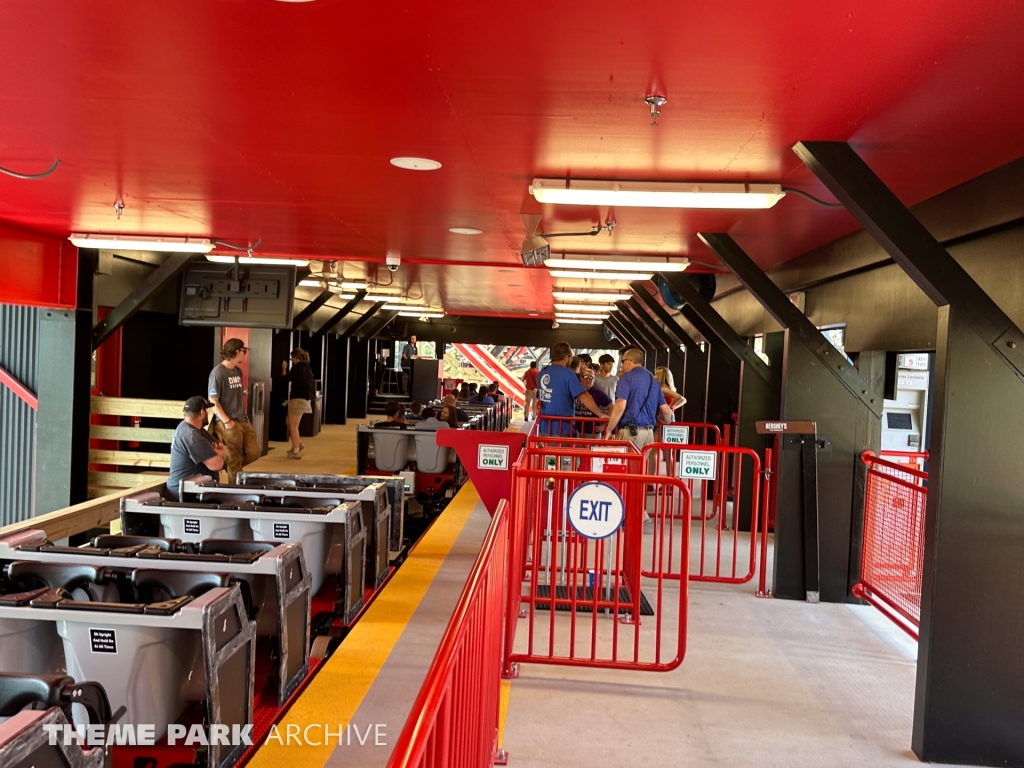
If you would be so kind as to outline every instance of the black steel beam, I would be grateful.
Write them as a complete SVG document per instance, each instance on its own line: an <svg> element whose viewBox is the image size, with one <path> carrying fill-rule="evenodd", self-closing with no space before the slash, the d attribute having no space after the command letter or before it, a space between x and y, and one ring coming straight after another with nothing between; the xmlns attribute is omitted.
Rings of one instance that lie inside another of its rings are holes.
<svg viewBox="0 0 1024 768"><path fill-rule="evenodd" d="M660 346L667 350L680 348L680 342L672 337L665 329L661 327L660 323L644 310L634 297L625 301L626 307L641 324L655 339L659 341Z"/></svg>
<svg viewBox="0 0 1024 768"><path fill-rule="evenodd" d="M354 337L358 339L357 333L361 329L382 309L386 302L380 301L373 304L362 316L358 318L339 335L343 338L350 338Z"/></svg>
<svg viewBox="0 0 1024 768"><path fill-rule="evenodd" d="M856 369L788 298L727 233L698 233L698 237L728 266L747 289L782 327L790 330L793 337L803 344L838 381L857 399L880 419L882 411L882 398L860 374Z"/></svg>
<svg viewBox="0 0 1024 768"><path fill-rule="evenodd" d="M847 143L841 142L799 142L793 147L794 151L867 231L904 270L937 306L949 305L1024 381L1024 334L873 172Z"/></svg>
<svg viewBox="0 0 1024 768"><path fill-rule="evenodd" d="M318 309L327 303L335 294L331 291L325 289L322 293L310 302L307 306L294 316L292 327L293 330L298 329L302 323L313 316Z"/></svg>
<svg viewBox="0 0 1024 768"><path fill-rule="evenodd" d="M929 472L924 519L925 531L915 706L911 747L923 762L1024 766L1024 729L1020 728L1019 713L1024 710L1024 665L1008 661L1020 658L1020 626L1024 625L1024 603L1020 599L1020 585L1024 577L1024 517L1020 509L1019 456L1024 455L1024 388L1021 377L1024 342L1021 332L846 144L807 142L793 148L799 156L939 308L933 388Z"/></svg>
<svg viewBox="0 0 1024 768"><path fill-rule="evenodd" d="M346 316L353 311L358 304L362 301L366 294L366 290L361 290L333 316L327 322L311 335L311 340L317 339L323 336L333 328Z"/></svg>
<svg viewBox="0 0 1024 768"><path fill-rule="evenodd" d="M92 330L92 348L96 349L139 310L148 301L160 290L176 277L195 255L190 253L173 253L147 277L99 323Z"/></svg>
<svg viewBox="0 0 1024 768"><path fill-rule="evenodd" d="M662 323L666 332L678 340L679 345L686 347L687 351L694 350L700 351L699 346L688 333L686 333L676 320L664 306L660 305L645 287L646 283L641 280L630 285L638 305L643 307L646 312Z"/></svg>
<svg viewBox="0 0 1024 768"><path fill-rule="evenodd" d="M641 346L632 335L628 331L622 323L615 319L613 314L605 322L615 335L622 347L629 346Z"/></svg>
<svg viewBox="0 0 1024 768"><path fill-rule="evenodd" d="M689 282L682 273L659 273L675 292L700 318L712 334L728 347L736 357L744 363L746 367L767 383L778 390L780 383L780 378L776 372L770 368L721 316L698 292ZM692 314L684 311L684 315L693 322ZM705 331L698 326L698 330L707 337Z"/></svg>
<svg viewBox="0 0 1024 768"><path fill-rule="evenodd" d="M643 349L644 345L641 339L637 336L636 332L619 317L617 312L613 312L606 322L613 325L618 330L618 334L624 346L633 346Z"/></svg>
<svg viewBox="0 0 1024 768"><path fill-rule="evenodd" d="M616 316L617 320L625 326L642 344L644 349L653 351L661 348L661 345L630 311L627 310L625 302L620 301L615 303L618 310Z"/></svg>
<svg viewBox="0 0 1024 768"><path fill-rule="evenodd" d="M360 340L373 338L390 324L398 315L398 310L386 310L377 315L372 322L362 329L358 336Z"/></svg>

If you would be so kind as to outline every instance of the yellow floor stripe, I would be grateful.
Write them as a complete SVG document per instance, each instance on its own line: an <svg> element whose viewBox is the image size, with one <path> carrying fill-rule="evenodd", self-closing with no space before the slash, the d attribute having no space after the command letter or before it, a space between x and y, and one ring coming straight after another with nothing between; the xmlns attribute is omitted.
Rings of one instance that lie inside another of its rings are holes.
<svg viewBox="0 0 1024 768"><path fill-rule="evenodd" d="M501 680L500 697L498 735L497 745L499 749L503 747L503 740L507 716L511 684L511 680Z"/></svg>
<svg viewBox="0 0 1024 768"><path fill-rule="evenodd" d="M463 529L480 498L471 483L467 483L460 491L410 554L405 562L277 727L282 739L286 738L288 724L303 729L309 724L331 724L332 730L350 722ZM248 764L254 768L323 768L338 743L335 736L331 746L266 743ZM394 744L405 723L387 723L387 744ZM323 729L312 729L310 733L311 740L323 740Z"/></svg>

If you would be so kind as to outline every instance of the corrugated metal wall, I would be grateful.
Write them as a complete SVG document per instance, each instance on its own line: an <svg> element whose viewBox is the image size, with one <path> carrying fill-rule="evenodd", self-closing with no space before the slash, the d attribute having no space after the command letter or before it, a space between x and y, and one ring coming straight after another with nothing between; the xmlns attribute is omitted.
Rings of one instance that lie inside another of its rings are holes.
<svg viewBox="0 0 1024 768"><path fill-rule="evenodd" d="M35 442L36 426L35 412L8 388L0 384L0 526L31 517L34 512ZM0 365L33 392L38 392L38 309L7 305L0 305Z"/></svg>

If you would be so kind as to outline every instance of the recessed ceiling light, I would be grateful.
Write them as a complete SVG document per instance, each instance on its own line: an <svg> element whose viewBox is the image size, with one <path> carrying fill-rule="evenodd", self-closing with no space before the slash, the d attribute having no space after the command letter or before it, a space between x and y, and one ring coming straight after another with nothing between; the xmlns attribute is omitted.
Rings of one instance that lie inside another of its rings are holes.
<svg viewBox="0 0 1024 768"><path fill-rule="evenodd" d="M448 231L454 234L467 235L477 235L482 234L482 230L480 229L469 227L451 227Z"/></svg>
<svg viewBox="0 0 1024 768"><path fill-rule="evenodd" d="M441 168L441 163L430 159L413 157L398 157L390 159L390 163L396 167L409 170L426 171L436 170Z"/></svg>
<svg viewBox="0 0 1024 768"><path fill-rule="evenodd" d="M539 313L533 312L528 313L530 317L535 317L539 316Z"/></svg>

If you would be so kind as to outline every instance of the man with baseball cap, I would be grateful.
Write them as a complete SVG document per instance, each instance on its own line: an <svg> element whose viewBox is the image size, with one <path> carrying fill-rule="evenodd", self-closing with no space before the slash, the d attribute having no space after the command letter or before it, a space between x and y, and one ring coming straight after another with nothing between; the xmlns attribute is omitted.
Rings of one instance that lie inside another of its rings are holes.
<svg viewBox="0 0 1024 768"><path fill-rule="evenodd" d="M173 499L178 501L180 480L197 475L207 475L216 479L220 470L224 468L226 451L224 446L203 429L207 424L207 409L213 405L201 396L193 396L185 402L183 410L183 419L176 428L171 446L170 470L166 493Z"/></svg>
<svg viewBox="0 0 1024 768"><path fill-rule="evenodd" d="M210 372L208 387L208 397L214 409L215 418L209 431L223 443L226 449L226 467L229 483L234 483L238 472L246 465L260 457L260 450L255 432L248 420L244 404L244 390L242 373L240 366L249 350L241 339L231 338L225 342L221 354L222 362Z"/></svg>

